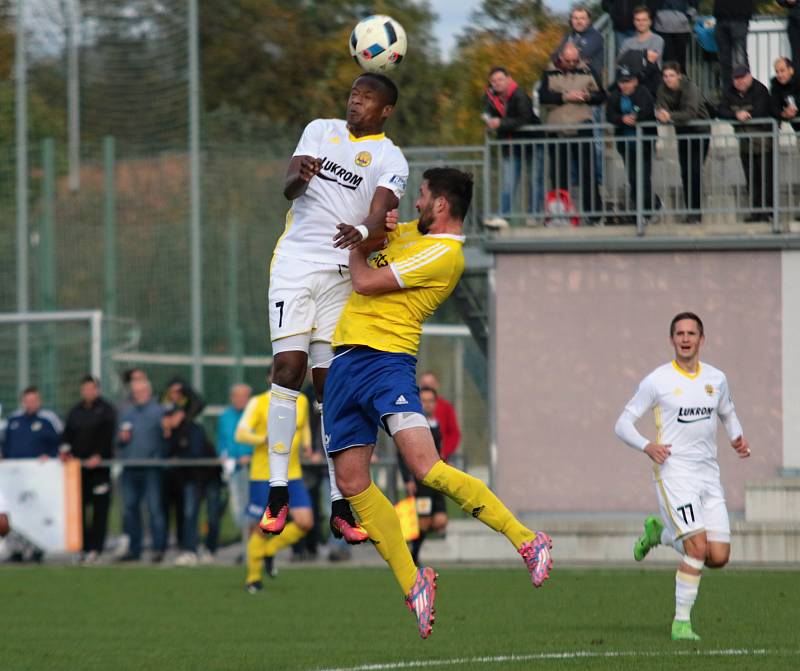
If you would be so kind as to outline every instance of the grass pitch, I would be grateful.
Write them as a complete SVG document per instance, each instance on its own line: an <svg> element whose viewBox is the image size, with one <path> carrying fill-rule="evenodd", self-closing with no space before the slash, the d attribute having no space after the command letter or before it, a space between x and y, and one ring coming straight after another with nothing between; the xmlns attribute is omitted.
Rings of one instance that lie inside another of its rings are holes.
<svg viewBox="0 0 800 671"><path fill-rule="evenodd" d="M10 671L34 669L105 670L289 670L352 669L379 671L398 669L448 669L494 671L501 669L691 669L736 671L742 669L800 669L800 574L787 571L726 570L706 573L692 620L703 640L698 644L671 643L668 635L673 612L674 570L584 570L556 568L551 579L539 590L533 590L522 565L515 568L441 568L436 623L430 640L419 640L414 622L387 568L287 568L257 596L242 591L243 569L228 567L184 569L140 567L0 567L0 617L2 636L0 668Z"/></svg>

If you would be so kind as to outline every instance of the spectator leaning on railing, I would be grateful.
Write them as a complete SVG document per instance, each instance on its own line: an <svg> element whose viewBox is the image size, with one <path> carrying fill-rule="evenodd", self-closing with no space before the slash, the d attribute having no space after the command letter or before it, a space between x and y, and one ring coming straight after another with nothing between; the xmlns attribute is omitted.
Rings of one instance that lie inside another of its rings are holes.
<svg viewBox="0 0 800 671"><path fill-rule="evenodd" d="M749 66L747 50L747 39L749 22L753 14L753 0L713 0L713 15L716 20L715 35L718 51L722 87L724 91L732 84L732 70L738 66Z"/></svg>
<svg viewBox="0 0 800 671"><path fill-rule="evenodd" d="M791 50L791 58L795 71L800 65L800 2L797 0L776 0L779 5L788 9L787 22L787 34Z"/></svg>
<svg viewBox="0 0 800 671"><path fill-rule="evenodd" d="M709 134L709 127L702 125L690 125L690 122L708 119L709 113L700 89L683 74L678 63L671 61L665 63L662 75L662 83L657 92L655 117L659 122L674 125L677 140L684 204L689 211L683 221L688 224L699 223L701 219L702 171L709 143L705 135Z"/></svg>
<svg viewBox="0 0 800 671"><path fill-rule="evenodd" d="M505 68L497 66L491 69L483 101L483 118L488 129L495 132L498 139L507 140L528 139L536 137L536 133L518 130L523 126L541 123L533 110L531 98L509 75ZM532 213L534 204L531 188L533 175L531 173L533 150L533 145L513 145L501 147L501 158L502 189L501 196L501 215L508 215L512 210L512 202L520 181L524 161L527 180L526 196L528 213ZM487 220L486 225L499 228L507 226L508 221L502 220Z"/></svg>
<svg viewBox="0 0 800 671"><path fill-rule="evenodd" d="M547 109L547 125L570 125L591 124L593 119L593 107L605 103L605 94L601 78L592 67L580 59L579 53L574 44L568 42L562 49L556 62L550 64L543 74L540 85L540 101ZM598 180L594 173L593 142L585 139L579 142L549 144L551 180L554 189L569 189L572 160L577 162L583 213L602 211ZM551 132L549 137L560 138L574 137L583 138L592 138L592 127L584 129L564 129ZM600 218L599 214L588 215L589 223L596 223Z"/></svg>
<svg viewBox="0 0 800 671"><path fill-rule="evenodd" d="M678 62L682 70L686 70L687 51L689 46L697 13L698 0L648 0L647 4L654 15L655 32L664 38L664 46L663 57L664 61L673 61Z"/></svg>
<svg viewBox="0 0 800 671"><path fill-rule="evenodd" d="M642 160L642 205L647 210L659 209L660 201L653 202L651 182L653 139L656 131L655 125L643 127L641 147L638 153L636 145L637 124L655 121L653 97L644 85L640 84L636 75L626 68L622 67L617 70L616 85L610 92L606 109L607 121L615 127L616 147L623 159L626 167L633 209L637 208L637 167L638 155ZM635 219L626 217L622 223L634 223Z"/></svg>
<svg viewBox="0 0 800 671"><path fill-rule="evenodd" d="M112 459L116 419L114 408L100 394L99 382L90 374L82 378L80 386L80 401L68 412L62 439L71 456L82 461L81 479L82 489L83 541L84 562L94 563L104 548L111 495L111 477L109 467L99 467L100 461Z"/></svg>
<svg viewBox="0 0 800 671"><path fill-rule="evenodd" d="M771 115L778 120L790 122L795 131L800 130L800 117L798 117L798 107L800 103L800 81L795 72L791 59L782 56L775 61L774 66L776 75L771 79L770 98Z"/></svg>
<svg viewBox="0 0 800 671"><path fill-rule="evenodd" d="M769 91L762 83L754 79L747 66L739 65L732 70L733 83L725 89L719 108L719 117L733 120L736 133L744 135L739 142L740 157L748 186L751 210L771 209L773 205L773 169L772 160L773 140L772 135L757 137L747 137L752 134L772 133L772 123L758 124L746 123L753 119L765 119L771 117L771 104ZM766 212L753 211L745 218L745 222L762 222L771 220L771 215Z"/></svg>

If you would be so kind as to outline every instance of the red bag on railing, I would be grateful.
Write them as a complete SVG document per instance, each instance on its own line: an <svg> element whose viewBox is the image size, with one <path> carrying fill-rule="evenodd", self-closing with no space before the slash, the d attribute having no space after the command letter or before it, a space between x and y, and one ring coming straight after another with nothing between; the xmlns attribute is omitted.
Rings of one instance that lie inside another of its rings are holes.
<svg viewBox="0 0 800 671"><path fill-rule="evenodd" d="M545 214L545 226L554 227L571 225L575 227L579 226L580 221L568 190L564 189L555 189L550 191L546 194L544 206Z"/></svg>

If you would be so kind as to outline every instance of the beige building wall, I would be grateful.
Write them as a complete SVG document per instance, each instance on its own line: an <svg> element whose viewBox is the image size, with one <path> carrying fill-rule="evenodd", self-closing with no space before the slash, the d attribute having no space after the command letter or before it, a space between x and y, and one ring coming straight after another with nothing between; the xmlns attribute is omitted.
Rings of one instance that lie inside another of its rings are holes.
<svg viewBox="0 0 800 671"><path fill-rule="evenodd" d="M718 442L720 463L730 511L743 510L745 481L776 475L782 464L782 393L781 252L741 252L536 254L500 254L496 255L495 329L497 437L495 487L514 511L643 511L656 509L649 457L622 444L612 431L616 419L642 378L674 355L667 336L671 318L680 311L693 310L703 318L707 336L700 358L726 372L740 419L754 451L750 460L738 460L720 427ZM640 421L639 430L648 437L656 435L652 417Z"/></svg>

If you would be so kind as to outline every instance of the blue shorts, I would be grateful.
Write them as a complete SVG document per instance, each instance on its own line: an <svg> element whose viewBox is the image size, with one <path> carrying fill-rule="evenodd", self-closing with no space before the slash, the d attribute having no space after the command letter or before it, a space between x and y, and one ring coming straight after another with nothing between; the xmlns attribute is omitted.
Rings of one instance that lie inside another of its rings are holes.
<svg viewBox="0 0 800 671"><path fill-rule="evenodd" d="M248 505L246 509L246 514L250 517L256 519L260 519L267 504L270 487L269 480L250 480L250 496ZM302 479L294 479L288 481L288 488L289 506L290 510L296 508L311 508L312 506L310 497Z"/></svg>
<svg viewBox="0 0 800 671"><path fill-rule="evenodd" d="M423 413L416 381L416 358L408 354L383 352L366 347L338 348L327 375L324 392L324 420L325 430L328 435L327 450L329 454L355 446L375 444L379 426L386 428L384 420L387 415L405 412Z"/></svg>

